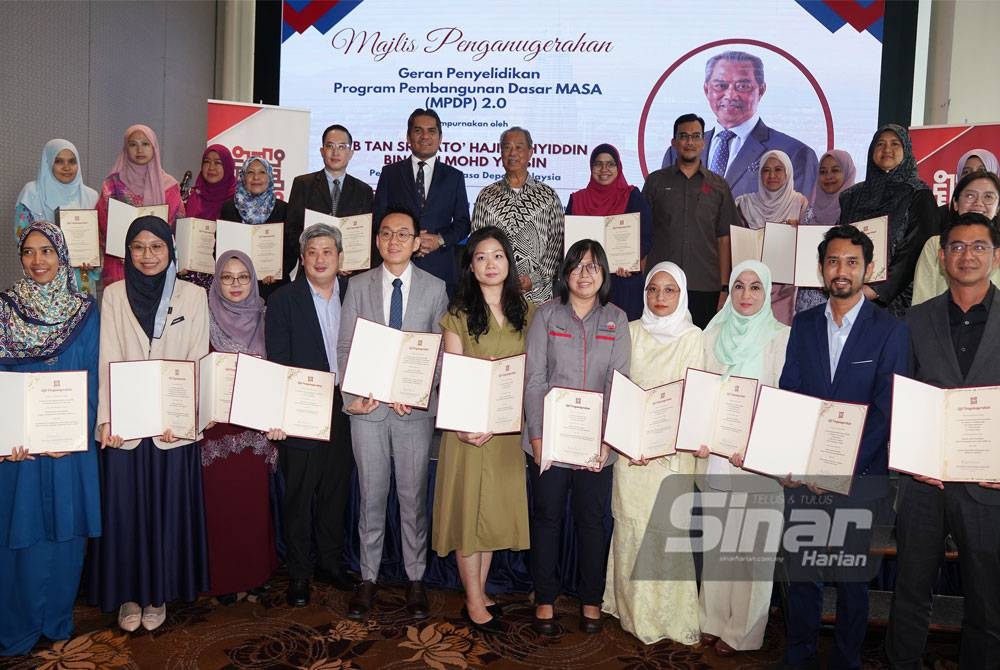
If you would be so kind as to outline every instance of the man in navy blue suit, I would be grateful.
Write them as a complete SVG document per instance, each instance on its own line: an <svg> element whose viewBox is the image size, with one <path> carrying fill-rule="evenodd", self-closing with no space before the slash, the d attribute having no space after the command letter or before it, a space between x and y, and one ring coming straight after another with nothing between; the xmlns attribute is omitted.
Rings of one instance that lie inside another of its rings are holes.
<svg viewBox="0 0 1000 670"><path fill-rule="evenodd" d="M403 206L417 214L421 228L419 249L412 259L417 267L436 276L445 282L449 296L453 293L458 277L454 246L467 237L470 231L470 218L468 201L463 172L444 163L437 155L442 137L440 118L435 110L417 108L408 118L407 137L412 153L411 157L387 166L382 171L376 188L373 224L373 230L378 230L380 222L389 206Z"/></svg>
<svg viewBox="0 0 1000 670"><path fill-rule="evenodd" d="M866 276L872 271L873 243L866 235L851 225L830 228L819 246L820 265L829 301L797 315L793 321L784 368L779 382L780 388L824 399L866 404L868 410L849 495L832 494L812 485L803 488L796 480L796 472L786 478L786 525L809 514L822 514L835 528L837 520L867 518L870 523L860 523L849 529L841 550L823 541L818 551L803 551L787 555L789 576L786 647L783 668L818 668L817 646L822 610L823 580L837 582L837 607L834 643L829 662L829 668L861 668L861 648L868 624L868 583L873 569L867 563L872 515L888 492L888 459L887 444L891 411L892 375L908 372L909 340L908 327L864 298L862 290ZM836 559L826 564L838 568L825 573L815 567L824 563L815 559L818 552ZM864 557L865 569L853 569L843 555ZM796 530L786 528L785 537Z"/></svg>

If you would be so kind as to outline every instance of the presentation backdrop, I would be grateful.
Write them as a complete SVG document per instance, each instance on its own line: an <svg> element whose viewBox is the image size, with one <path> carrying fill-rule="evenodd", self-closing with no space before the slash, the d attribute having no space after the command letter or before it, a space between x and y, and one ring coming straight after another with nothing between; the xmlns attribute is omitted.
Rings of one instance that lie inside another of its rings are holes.
<svg viewBox="0 0 1000 670"><path fill-rule="evenodd" d="M839 2L812 0L708 0L698 3L667 3L656 0L621 0L599 3L581 0L510 0L497 4L426 2L420 5L394 0L284 0L280 90L280 105L311 110L310 169L320 169L320 134L327 125L340 122L353 132L356 151L349 172L375 186L382 166L408 156L405 121L414 107L436 108L443 121L442 159L464 171L472 201L480 188L502 177L498 140L503 128L514 125L530 129L536 146L532 173L555 188L563 200L588 183L590 148L605 141L620 148L625 178L636 185L661 165L672 134L673 119L686 112L698 113L710 131L718 122L705 90L707 59L731 49L757 55L763 63L765 86L757 89L756 113L768 127L794 137L820 153L834 147L849 150L858 165L858 180L864 178L865 153L876 125L879 94L883 3Z"/></svg>
<svg viewBox="0 0 1000 670"><path fill-rule="evenodd" d="M960 175L956 174L959 159L967 152L979 149L996 150L1000 145L1000 124L968 124L968 125L912 127L910 132L914 153L917 160L920 178L931 187L939 205L949 203Z"/></svg>

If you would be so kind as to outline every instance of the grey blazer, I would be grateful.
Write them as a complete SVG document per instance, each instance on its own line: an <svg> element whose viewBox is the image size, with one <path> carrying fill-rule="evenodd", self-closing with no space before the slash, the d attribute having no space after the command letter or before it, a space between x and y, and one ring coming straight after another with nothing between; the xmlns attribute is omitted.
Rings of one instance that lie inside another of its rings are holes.
<svg viewBox="0 0 1000 670"><path fill-rule="evenodd" d="M342 307L337 352L340 369L345 371L350 351L356 320L360 317L386 326L382 288L382 265L350 279ZM403 317L403 331L441 333L439 321L447 309L448 305L445 282L413 265L411 282ZM443 341L435 381L427 411L415 409L409 414L399 418L385 402L368 415L350 415L361 420L382 421L391 415L403 420L422 419L435 416L437 407L437 376L440 372L440 363ZM344 392L343 399L345 409L358 397Z"/></svg>
<svg viewBox="0 0 1000 670"><path fill-rule="evenodd" d="M949 293L944 293L924 303L911 307L907 316L911 337L911 370L913 378L941 388L1000 385L1000 300L995 287L991 287L992 299L984 332L972 365L967 376L963 378L954 350L950 331L948 307ZM991 505L1000 505L1000 490L987 489L976 484L966 484L971 497L981 503Z"/></svg>

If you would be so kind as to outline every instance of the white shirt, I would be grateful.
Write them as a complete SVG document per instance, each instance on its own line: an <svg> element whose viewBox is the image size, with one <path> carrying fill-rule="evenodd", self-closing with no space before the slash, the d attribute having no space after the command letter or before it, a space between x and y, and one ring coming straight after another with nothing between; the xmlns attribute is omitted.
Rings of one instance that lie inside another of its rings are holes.
<svg viewBox="0 0 1000 670"><path fill-rule="evenodd" d="M426 159L419 159L411 154L411 162L415 183L419 169L418 163L421 161L425 162L424 171L424 189L425 199L429 194L435 163L437 159L436 155Z"/></svg>
<svg viewBox="0 0 1000 670"><path fill-rule="evenodd" d="M384 264L382 266L382 285L384 320L385 325L389 324L390 316L391 298L394 287L392 283L397 277L390 272ZM401 288L403 304L403 316L405 317L410 285L412 280L413 268L412 263L407 263L405 270L398 278L402 280Z"/></svg>
<svg viewBox="0 0 1000 670"><path fill-rule="evenodd" d="M747 137L756 125L759 120L759 114L754 114L751 118L735 127L728 129L736 135L730 139L730 144L729 159L727 165L727 169L731 165L738 154ZM710 166L721 142L720 134L725 129L719 126L714 129L709 155L709 164Z"/></svg>
<svg viewBox="0 0 1000 670"><path fill-rule="evenodd" d="M860 300L842 318L842 326L837 326L828 300L825 309L827 324L828 345L830 360L830 379L833 380L846 342L865 300L863 293Z"/></svg>
<svg viewBox="0 0 1000 670"><path fill-rule="evenodd" d="M335 279L331 296L328 300L307 280L320 326L330 370L336 377L336 383L339 384L341 376L338 368L337 349L337 344L340 322L340 314L341 306L339 296L339 282Z"/></svg>

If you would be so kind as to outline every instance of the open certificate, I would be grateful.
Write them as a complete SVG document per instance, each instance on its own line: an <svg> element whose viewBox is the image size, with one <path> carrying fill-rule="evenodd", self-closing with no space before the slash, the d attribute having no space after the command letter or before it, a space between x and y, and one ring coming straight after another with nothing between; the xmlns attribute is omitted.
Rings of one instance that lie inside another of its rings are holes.
<svg viewBox="0 0 1000 670"><path fill-rule="evenodd" d="M889 469L951 482L1000 482L1000 386L943 389L894 374L889 457Z"/></svg>
<svg viewBox="0 0 1000 670"><path fill-rule="evenodd" d="M832 226L810 226L799 226L795 256L795 285L802 287L823 287L823 280L819 268L817 249L825 234ZM888 216L874 218L850 224L862 231L872 240L874 246L872 274L866 282L879 282L887 279L888 241Z"/></svg>
<svg viewBox="0 0 1000 670"><path fill-rule="evenodd" d="M676 450L696 452L703 445L707 446L711 453L727 458L736 453L743 454L748 443L759 381L752 378L731 376L726 379L721 375L688 367L685 375L684 392L684 402L681 406Z"/></svg>
<svg viewBox="0 0 1000 670"><path fill-rule="evenodd" d="M215 270L215 247L216 221L189 217L177 219L175 232L177 251L177 258L178 270L214 274Z"/></svg>
<svg viewBox="0 0 1000 670"><path fill-rule="evenodd" d="M323 223L340 230L342 239L343 253L340 266L343 271L368 270L371 266L372 228L372 213L346 217L335 217L312 210L306 209L304 215L304 229L318 223Z"/></svg>
<svg viewBox="0 0 1000 670"><path fill-rule="evenodd" d="M279 428L289 436L326 441L330 439L334 400L335 378L334 373L281 365L240 352L237 358L236 370L229 421L233 424L263 431Z"/></svg>
<svg viewBox="0 0 1000 670"><path fill-rule="evenodd" d="M105 253L109 255L124 258L126 253L125 240L128 229L135 219L144 216L156 216L169 223L169 208L167 204L160 204L136 206L111 198L108 202L108 215L105 245Z"/></svg>
<svg viewBox="0 0 1000 670"><path fill-rule="evenodd" d="M0 372L0 413L4 429L0 433L0 455L10 455L14 447L24 447L32 454L48 452L87 451L89 429L87 411L88 376L86 371L63 371L59 372L36 372L30 373Z"/></svg>
<svg viewBox="0 0 1000 670"><path fill-rule="evenodd" d="M225 352L211 352L198 362L198 431L203 431L209 422L222 423L229 423L230 412L237 360L237 354Z"/></svg>
<svg viewBox="0 0 1000 670"><path fill-rule="evenodd" d="M553 387L544 397L541 472L545 471L555 462L586 467L596 467L599 463L602 440L603 406L603 393L559 387Z"/></svg>
<svg viewBox="0 0 1000 670"><path fill-rule="evenodd" d="M140 361L119 361L110 363L111 434L127 440L161 436L166 429L170 429L175 437L190 440L196 439L196 365L194 361L153 359Z"/></svg>
<svg viewBox="0 0 1000 670"><path fill-rule="evenodd" d="M675 454L675 443L684 385L683 379L647 390L636 384L626 376L614 369L610 394L607 424L604 431L604 441L621 453L634 460L654 458Z"/></svg>
<svg viewBox="0 0 1000 670"><path fill-rule="evenodd" d="M441 334L403 331L388 327L369 320L359 318L356 322L350 352L343 376L341 387L343 392L367 398L369 395L382 402L403 404L423 409L429 405L442 338Z"/></svg>
<svg viewBox="0 0 1000 670"><path fill-rule="evenodd" d="M760 391L752 429L743 465L745 469L781 478L791 475L792 479L815 485L821 489L849 495L868 407L862 404L829 401L763 385Z"/></svg>
<svg viewBox="0 0 1000 670"><path fill-rule="evenodd" d="M436 424L437 428L462 432L503 434L520 432L522 423L523 390L526 355L522 354L495 360L490 360L454 354L445 352L443 357Z"/></svg>
<svg viewBox="0 0 1000 670"><path fill-rule="evenodd" d="M281 279L283 270L283 223L261 224L252 225L239 222L220 220L216 221L216 255L232 250L242 251L252 260L255 272L260 280L269 276L275 279Z"/></svg>
<svg viewBox="0 0 1000 670"><path fill-rule="evenodd" d="M97 210L69 209L57 209L57 223L63 233L69 253L71 267L79 267L86 264L96 268L101 266L103 256L100 252L98 220Z"/></svg>
<svg viewBox="0 0 1000 670"><path fill-rule="evenodd" d="M569 215L565 216L564 235L564 254L577 240L592 239L601 243L608 257L609 266L613 272L621 267L637 273L640 269L640 214L636 213L606 216L585 216Z"/></svg>

